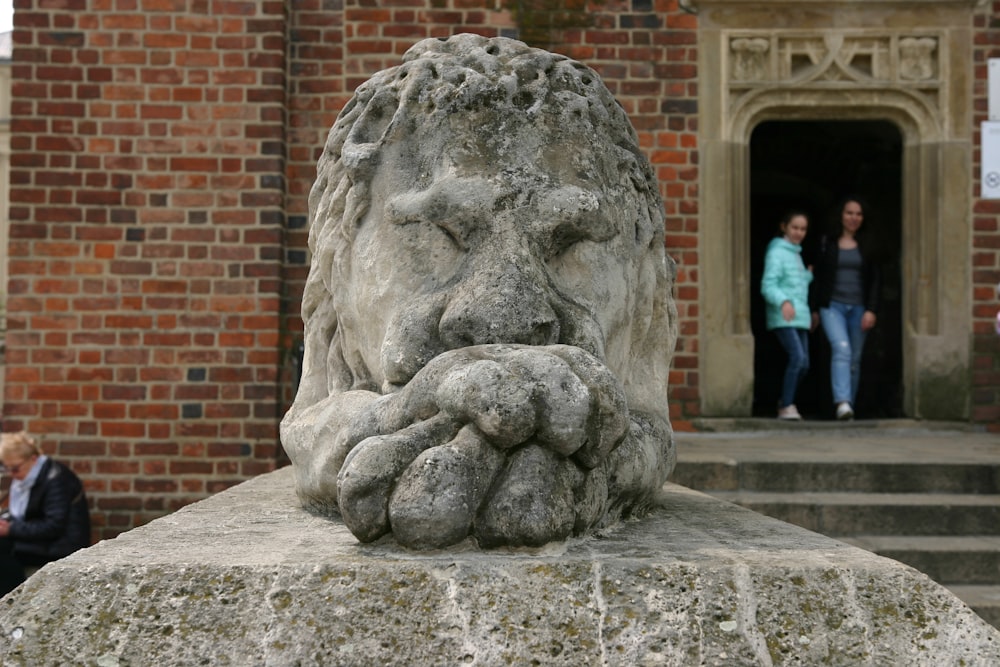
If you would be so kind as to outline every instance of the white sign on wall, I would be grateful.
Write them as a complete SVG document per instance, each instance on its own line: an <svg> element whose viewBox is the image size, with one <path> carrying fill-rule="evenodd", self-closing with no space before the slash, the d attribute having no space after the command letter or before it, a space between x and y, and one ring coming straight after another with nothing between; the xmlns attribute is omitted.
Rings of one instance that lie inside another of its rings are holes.
<svg viewBox="0 0 1000 667"><path fill-rule="evenodd" d="M1000 122L984 121L981 126L981 196L986 199L1000 199Z"/></svg>
<svg viewBox="0 0 1000 667"><path fill-rule="evenodd" d="M1000 58L992 58L988 60L988 119L991 121L1000 121Z"/></svg>

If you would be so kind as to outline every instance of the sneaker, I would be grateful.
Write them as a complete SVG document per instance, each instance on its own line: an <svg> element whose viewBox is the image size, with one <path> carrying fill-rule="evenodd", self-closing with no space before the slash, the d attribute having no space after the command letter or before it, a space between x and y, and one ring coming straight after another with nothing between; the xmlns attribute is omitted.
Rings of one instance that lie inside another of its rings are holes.
<svg viewBox="0 0 1000 667"><path fill-rule="evenodd" d="M777 418L780 420L788 420L797 421L802 420L802 418L794 404L792 404L783 408L779 408Z"/></svg>
<svg viewBox="0 0 1000 667"><path fill-rule="evenodd" d="M852 420L854 417L854 413L852 407L848 402L845 401L838 404L836 410L836 416L838 420Z"/></svg>

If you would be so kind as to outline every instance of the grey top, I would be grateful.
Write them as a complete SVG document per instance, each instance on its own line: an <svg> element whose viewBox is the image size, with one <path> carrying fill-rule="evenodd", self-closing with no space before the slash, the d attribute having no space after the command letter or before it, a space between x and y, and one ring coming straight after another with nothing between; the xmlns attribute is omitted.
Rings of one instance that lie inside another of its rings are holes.
<svg viewBox="0 0 1000 667"><path fill-rule="evenodd" d="M852 249L840 249L831 299L842 303L859 305L863 303L862 257L859 249L856 247Z"/></svg>

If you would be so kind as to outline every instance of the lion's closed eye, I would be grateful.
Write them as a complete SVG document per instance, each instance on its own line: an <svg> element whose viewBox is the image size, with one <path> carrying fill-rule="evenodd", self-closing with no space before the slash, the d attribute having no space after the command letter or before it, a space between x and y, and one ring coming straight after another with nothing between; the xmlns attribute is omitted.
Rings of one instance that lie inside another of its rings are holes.
<svg viewBox="0 0 1000 667"><path fill-rule="evenodd" d="M570 215L557 216L550 223L546 253L547 259L552 259L564 255L583 243L587 242L602 244L610 240L616 236L618 230L614 224L604 216L602 211L598 210L575 212Z"/></svg>
<svg viewBox="0 0 1000 667"><path fill-rule="evenodd" d="M385 218L389 223L399 226L414 226L428 234L436 234L446 239L458 249L467 252L469 245L466 235L467 228L463 221L469 217L459 207L451 206L439 201L421 201L418 206L408 205L398 198L389 202L385 208Z"/></svg>
<svg viewBox="0 0 1000 667"><path fill-rule="evenodd" d="M549 259L563 255L580 243L586 241L601 243L609 240L616 235L617 229L601 205L600 195L575 186L566 186L548 192L536 199L537 217L547 236L546 253Z"/></svg>
<svg viewBox="0 0 1000 667"><path fill-rule="evenodd" d="M421 232L430 235L436 235L445 239L458 249L464 251L468 249L466 244L462 237L442 219L431 219L425 216L406 216L408 217L394 219L392 223L402 226L412 226L421 230Z"/></svg>

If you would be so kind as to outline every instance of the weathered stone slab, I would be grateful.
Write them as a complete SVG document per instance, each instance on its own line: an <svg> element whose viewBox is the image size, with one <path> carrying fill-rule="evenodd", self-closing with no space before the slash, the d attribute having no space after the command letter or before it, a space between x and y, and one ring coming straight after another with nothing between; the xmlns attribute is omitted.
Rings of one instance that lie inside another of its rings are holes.
<svg viewBox="0 0 1000 667"><path fill-rule="evenodd" d="M680 487L668 485L655 515L541 549L479 551L469 546L449 552L404 552L392 542L361 545L340 523L305 513L294 496L290 468L264 476L51 565L0 602L0 660L5 665L496 665L754 665L783 664L972 665L1000 664L1000 635L947 591L909 567Z"/></svg>

